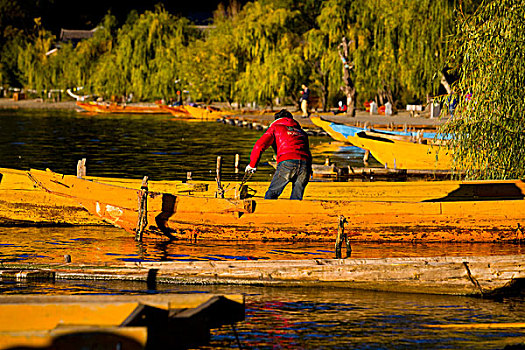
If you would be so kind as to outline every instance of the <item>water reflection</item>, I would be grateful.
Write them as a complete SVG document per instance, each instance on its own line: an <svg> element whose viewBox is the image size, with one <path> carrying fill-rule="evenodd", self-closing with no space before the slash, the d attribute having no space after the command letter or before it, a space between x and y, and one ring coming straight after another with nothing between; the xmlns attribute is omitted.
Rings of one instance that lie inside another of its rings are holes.
<svg viewBox="0 0 525 350"><path fill-rule="evenodd" d="M193 178L197 180L211 180L215 179L216 159L219 155L223 157L223 176L225 180L239 179L243 175L234 171L235 154L240 154L241 170L246 166L254 143L261 136L262 132L213 122L188 122L172 120L169 116L153 115L92 115L70 111L40 111L36 112L0 110L0 157L3 167L21 169L37 168L42 169L49 168L60 173L72 174L76 172L77 159L87 158L88 175L136 178L142 178L145 174L154 180L175 180L185 179L188 171L192 172ZM315 163L324 163L325 156L335 156L339 165L362 164L362 151L354 147L334 147L314 153ZM266 163L274 156L270 150L264 153L254 180L269 180L274 169ZM310 137L312 147L330 141L329 137Z"/></svg>
<svg viewBox="0 0 525 350"><path fill-rule="evenodd" d="M521 328L468 329L464 328L446 329L429 327L435 325L524 322L525 317L524 295L496 301L463 297L429 295L395 294L339 288L265 288L249 286L210 286L157 284L154 289L149 289L147 283L115 281L58 281L53 283L47 282L24 283L18 282L0 282L0 292L22 294L28 293L51 294L112 294L193 293L244 294L246 298L246 321L236 325L242 348L255 349L418 349L503 349L505 345L525 343L525 330ZM237 348L236 336L229 326L213 331L210 345L201 349L226 349Z"/></svg>
<svg viewBox="0 0 525 350"><path fill-rule="evenodd" d="M92 281L20 282L0 281L0 294L71 294L242 293L246 295L247 321L237 326L243 348L272 349L320 349L324 348L395 349L418 348L439 349L501 349L508 344L525 343L524 329L456 330L429 328L426 324L505 322L522 322L525 318L525 299L521 296L498 301L457 297L378 293L335 288L261 288L241 286L181 286L111 281ZM33 168L50 168L58 172L70 174L75 173L77 159L88 158L88 175L142 178L145 174L154 180L184 179L187 171L192 171L195 179L213 180L215 174L216 155L223 156L225 180L236 178L233 166L235 153L241 154L241 163L246 164L251 148L262 132L212 123L188 123L170 120L168 116L128 116L90 115L56 111L22 112L0 111L0 167L24 169ZM333 243L217 243L183 240L172 242L148 240L138 244L126 231L107 226L95 227L0 227L0 263L15 262L60 263L66 254L71 255L73 263L100 264L127 261L157 261L291 259L331 258L335 255ZM523 246L516 244L455 243L451 244L401 244L353 243L352 258L525 254ZM360 166L363 152L354 148L336 149L317 147L320 141L327 142L329 138L311 138L316 162L324 164L324 156L329 155L341 165ZM234 333L228 327L214 332L210 348L237 348ZM260 166L255 180L268 180L273 172L270 166ZM263 163L271 159L271 152L265 152Z"/></svg>
<svg viewBox="0 0 525 350"><path fill-rule="evenodd" d="M109 226L86 226L82 227L0 227L0 262L32 262L39 263L62 262L66 254L70 255L75 263L113 263L123 261L148 261L247 260L270 259L275 260L333 258L335 254L334 244L330 242L263 243L259 242L217 242L184 240L172 241L149 239L139 243L135 241L133 236L123 230ZM525 247L519 244L505 243L413 243L375 243L353 242L351 258L376 258L399 257L496 255L525 254Z"/></svg>

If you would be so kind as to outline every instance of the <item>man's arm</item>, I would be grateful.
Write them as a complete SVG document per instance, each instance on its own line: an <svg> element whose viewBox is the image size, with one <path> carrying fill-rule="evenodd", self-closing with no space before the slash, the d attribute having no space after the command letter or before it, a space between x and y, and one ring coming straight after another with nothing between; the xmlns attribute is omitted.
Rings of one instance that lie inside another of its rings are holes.
<svg viewBox="0 0 525 350"><path fill-rule="evenodd" d="M256 167L258 163L263 152L270 146L274 143L275 139L274 132L274 128L270 127L261 137L255 144L251 153L250 160L250 166L254 168Z"/></svg>

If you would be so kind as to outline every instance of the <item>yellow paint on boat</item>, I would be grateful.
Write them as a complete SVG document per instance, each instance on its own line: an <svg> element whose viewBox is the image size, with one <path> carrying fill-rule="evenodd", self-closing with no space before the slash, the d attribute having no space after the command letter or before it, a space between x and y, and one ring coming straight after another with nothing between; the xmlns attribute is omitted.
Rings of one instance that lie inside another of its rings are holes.
<svg viewBox="0 0 525 350"><path fill-rule="evenodd" d="M207 120L214 120L218 118L221 118L225 116L231 115L231 113L229 112L224 111L214 110L208 107L205 108L186 105L184 107L191 116L198 119Z"/></svg>
<svg viewBox="0 0 525 350"><path fill-rule="evenodd" d="M347 143L350 142L341 134L333 131L333 130L330 126L331 122L316 116L313 116L309 118L313 124L321 128L331 136L334 140Z"/></svg>
<svg viewBox="0 0 525 350"><path fill-rule="evenodd" d="M455 183L456 188L444 195L430 200L409 200L411 187L405 187L405 201L388 201L381 197L363 200L353 197L333 199L293 201L284 199L268 200L253 198L243 200L214 198L195 195L190 196L148 192L148 233L155 235L164 232L191 237L198 235L200 239L241 241L254 240L330 241L334 239L338 218L341 214L350 219L347 227L353 240L378 241L496 241L516 239L518 223L525 221L525 204L522 181L476 182ZM133 233L138 219L137 201L139 190L84 180L51 172L32 170L30 175L40 186L55 194L76 199L93 214L114 225Z"/></svg>
<svg viewBox="0 0 525 350"><path fill-rule="evenodd" d="M134 350L145 349L147 341L147 327L119 327L113 326L109 327L89 326L62 326L58 328L49 330L6 332L0 332L0 349L54 349L58 348L63 349L119 349Z"/></svg>
<svg viewBox="0 0 525 350"><path fill-rule="evenodd" d="M348 141L358 147L369 150L374 157L378 161L388 168L394 169L451 170L453 166L452 153L449 149L438 145L428 144L422 144L404 141L387 139L383 140L360 137L352 137L348 136Z"/></svg>
<svg viewBox="0 0 525 350"><path fill-rule="evenodd" d="M50 303L28 304L0 304L0 331L41 330L52 329L62 325L78 325L119 326L140 304L136 302L107 304L103 303L91 302L93 303Z"/></svg>

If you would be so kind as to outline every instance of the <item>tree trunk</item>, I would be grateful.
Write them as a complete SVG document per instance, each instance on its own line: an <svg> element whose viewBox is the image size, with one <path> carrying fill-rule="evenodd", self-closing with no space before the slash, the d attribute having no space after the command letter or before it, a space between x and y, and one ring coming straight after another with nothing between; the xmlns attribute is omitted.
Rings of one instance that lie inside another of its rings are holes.
<svg viewBox="0 0 525 350"><path fill-rule="evenodd" d="M354 67L353 63L349 62L349 43L344 36L340 45L339 46L339 55L343 64L343 81L344 85L341 87L341 91L346 95L347 99L347 115L351 117L355 117L356 107L356 97L357 93L351 75L351 71Z"/></svg>
<svg viewBox="0 0 525 350"><path fill-rule="evenodd" d="M440 79L441 84L445 87L446 90L449 95L452 93L452 89L451 89L450 85L446 79L445 75L442 72L441 74L441 81Z"/></svg>
<svg viewBox="0 0 525 350"><path fill-rule="evenodd" d="M322 106L323 112L327 112L329 109L328 105L329 87L329 79L328 74L324 74L322 77L323 81L322 88Z"/></svg>

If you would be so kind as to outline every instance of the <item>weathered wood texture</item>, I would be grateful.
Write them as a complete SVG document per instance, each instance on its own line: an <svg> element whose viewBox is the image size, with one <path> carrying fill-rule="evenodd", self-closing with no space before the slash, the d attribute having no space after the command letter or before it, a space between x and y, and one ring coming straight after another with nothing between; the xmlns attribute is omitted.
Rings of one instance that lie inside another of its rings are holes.
<svg viewBox="0 0 525 350"><path fill-rule="evenodd" d="M146 349L147 339L147 327L141 327L98 326L61 326L57 328L46 330L17 331L11 332L0 332L0 349L86 349L109 350L117 349L136 350Z"/></svg>
<svg viewBox="0 0 525 350"><path fill-rule="evenodd" d="M519 182L502 182L498 183L459 183L454 191L434 200L405 202L378 200L373 201L347 200L305 200L301 201L252 199L240 200L178 195L150 192L148 200L148 232L155 235L160 233L190 237L198 235L200 239L237 241L242 240L333 241L336 237L338 218L342 215L348 218L347 231L352 240L369 241L427 241L431 242L464 241L514 241L524 235L520 228L525 220L525 202ZM53 173L31 170L31 176L39 186L59 195L74 198L92 213L117 226L133 233L137 220L137 200L138 190L99 183ZM509 200L498 200L500 195Z"/></svg>
<svg viewBox="0 0 525 350"><path fill-rule="evenodd" d="M515 292L525 287L525 254L507 256L473 257L440 257L365 259L338 259L229 261L151 262L125 263L102 267L73 265L61 266L47 266L46 270L54 271L57 279L80 279L135 280L147 281L151 276L150 271L155 271L156 282L188 284L242 284L284 286L327 286L382 291L397 292L483 296L492 296Z"/></svg>
<svg viewBox="0 0 525 350"><path fill-rule="evenodd" d="M173 204L177 203L177 213L166 213L164 223L185 237L197 233L203 238L279 240L335 240L339 214L348 218L347 230L352 240L407 241L492 241L524 239L525 213L523 195L525 188L523 181L465 182L454 181L393 183L389 182L359 183L352 182L336 183L311 182L307 187L304 201L291 204L289 200L260 201L268 186L268 182L248 182L251 192L255 192L255 211L247 215L244 202L232 200L235 191L226 191L226 200L215 199L216 182L151 181L149 185L150 192L172 193ZM140 187L140 179L92 178L98 182L113 185L110 192L96 190L97 184L87 181L82 191L76 184L74 194L85 195L86 207L92 209L93 215L81 206L82 200L66 196L58 196L35 186L24 171L0 168L0 224L55 225L100 225L116 222L110 214L120 212L111 209L120 208L135 229L137 219L137 194ZM163 196L155 195L151 202L149 223L155 225L158 214L163 211ZM106 223L97 212L96 202L100 204L98 213L108 214ZM238 187L237 182L223 185L225 189ZM64 176L60 181L69 181L75 176ZM288 187L281 197L287 198L290 191Z"/></svg>
<svg viewBox="0 0 525 350"><path fill-rule="evenodd" d="M74 199L52 194L36 186L27 175L27 171L0 168L0 225L108 225L102 219L91 214ZM198 192L207 188L208 184L184 184L180 181L151 182L150 189L157 191L172 191L176 193L184 193L188 194L194 191ZM124 186L140 188L140 179L96 178L102 182Z"/></svg>
<svg viewBox="0 0 525 350"><path fill-rule="evenodd" d="M0 348L4 349L16 346L46 346L50 348L71 349L87 348L108 349L122 348L127 349L143 349L172 348L185 348L205 343L209 338L209 329L244 320L244 297L240 295L219 296L208 294L164 294L147 296L133 295L60 296L24 295L0 296ZM64 348L65 341L69 342Z"/></svg>

